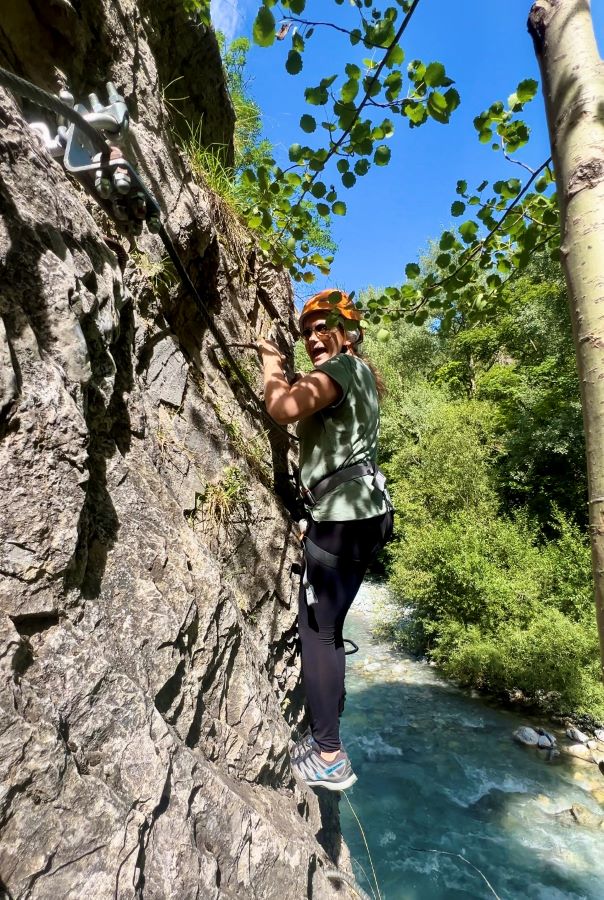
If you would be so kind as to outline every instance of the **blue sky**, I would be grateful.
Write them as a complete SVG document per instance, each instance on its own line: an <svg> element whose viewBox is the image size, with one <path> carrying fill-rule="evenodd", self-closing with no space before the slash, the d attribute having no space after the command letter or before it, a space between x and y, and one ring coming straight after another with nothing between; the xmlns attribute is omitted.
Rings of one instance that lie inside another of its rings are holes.
<svg viewBox="0 0 604 900"><path fill-rule="evenodd" d="M298 289L299 298L329 285L357 292L368 285L382 286L403 281L405 263L416 260L429 241L449 226L460 224L449 215L457 179L466 179L471 186L483 180L523 176L523 170L479 142L471 120L495 100L505 100L523 78L540 78L526 24L530 0L422 0L402 42L407 60L442 61L461 96L461 104L448 127L431 121L412 131L401 116L395 117L396 134L391 140L392 158L388 167L374 168L349 191L339 186L339 197L347 202L348 215L334 218L333 235L339 247L329 278ZM294 77L285 72L284 62L291 43L289 38L266 49L253 47L249 59L250 90L263 112L265 133L275 146L278 161L286 161L288 145L302 139L298 123L303 112L318 112L304 104L303 88L343 69L345 62L358 62L371 54L366 48L350 46L347 37L328 29L317 29L305 52L303 72ZM230 36L249 35L258 5L257 0L212 0L213 24ZM526 119L531 127L531 142L517 157L535 168L550 155L542 100L540 94L526 108ZM353 24L354 9L323 0L308 0L304 18ZM604 2L592 2L594 24L600 48L604 47Z"/></svg>

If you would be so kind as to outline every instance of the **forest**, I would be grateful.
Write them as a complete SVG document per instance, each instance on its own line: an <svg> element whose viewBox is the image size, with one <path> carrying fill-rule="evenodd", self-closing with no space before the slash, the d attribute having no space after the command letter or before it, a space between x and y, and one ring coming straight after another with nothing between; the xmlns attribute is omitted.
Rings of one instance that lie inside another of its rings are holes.
<svg viewBox="0 0 604 900"><path fill-rule="evenodd" d="M506 701L530 704L552 713L589 715L600 721L604 715L604 692L598 675L598 638L594 618L589 548L586 532L586 481L580 400L565 288L556 264L537 256L526 273L506 289L504 309L495 323L468 325L461 321L444 335L435 321L421 326L398 324L385 343L368 336L367 353L384 376L390 390L382 409L382 455L397 512L396 538L388 552L387 575L402 613L399 620L382 622L380 630L410 652L429 655L447 674L463 684L490 691Z"/></svg>

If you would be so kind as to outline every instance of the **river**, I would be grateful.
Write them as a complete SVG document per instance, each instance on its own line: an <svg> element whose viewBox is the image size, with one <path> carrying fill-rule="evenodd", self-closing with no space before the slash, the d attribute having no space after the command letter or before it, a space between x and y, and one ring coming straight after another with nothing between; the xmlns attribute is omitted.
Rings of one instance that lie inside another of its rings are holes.
<svg viewBox="0 0 604 900"><path fill-rule="evenodd" d="M387 597L386 587L365 583L346 621L345 635L358 643L361 651L347 658L347 701L341 734L359 780L348 795L364 828L375 867L382 900L454 900L499 897L503 900L598 900L604 899L604 831L560 823L554 814L577 803L604 817L604 811L589 791L604 787L604 779L594 765L544 761L535 750L517 745L511 735L520 724L546 724L492 706L440 678L434 668L373 639L370 631L373 604ZM347 801L340 801L343 834L351 852L357 881L371 895L375 888L365 846ZM462 855L468 862L438 852ZM490 887L470 863L482 872Z"/></svg>

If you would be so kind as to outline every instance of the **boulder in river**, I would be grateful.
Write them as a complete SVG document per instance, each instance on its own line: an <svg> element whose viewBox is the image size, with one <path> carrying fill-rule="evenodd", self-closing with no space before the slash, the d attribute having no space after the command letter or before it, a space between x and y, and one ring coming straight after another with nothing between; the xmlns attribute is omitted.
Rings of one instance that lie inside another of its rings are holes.
<svg viewBox="0 0 604 900"><path fill-rule="evenodd" d="M592 751L584 744L578 743L563 747L563 752L578 759L582 759L589 762L594 762Z"/></svg>
<svg viewBox="0 0 604 900"><path fill-rule="evenodd" d="M528 726L522 726L513 733L514 740L526 746L538 746L540 737L537 731Z"/></svg>
<svg viewBox="0 0 604 900"><path fill-rule="evenodd" d="M548 732L541 728L536 730L539 736L538 744L539 748L545 749L549 749L555 747L557 743L556 737L552 734Z"/></svg>
<svg viewBox="0 0 604 900"><path fill-rule="evenodd" d="M587 744L589 737L584 733L574 726L569 726L566 730L566 734L568 738L576 743Z"/></svg>
<svg viewBox="0 0 604 900"><path fill-rule="evenodd" d="M590 828L600 828L604 827L604 818L603 818L580 804L574 804L573 806L556 814L556 818L561 824L568 825L577 825Z"/></svg>

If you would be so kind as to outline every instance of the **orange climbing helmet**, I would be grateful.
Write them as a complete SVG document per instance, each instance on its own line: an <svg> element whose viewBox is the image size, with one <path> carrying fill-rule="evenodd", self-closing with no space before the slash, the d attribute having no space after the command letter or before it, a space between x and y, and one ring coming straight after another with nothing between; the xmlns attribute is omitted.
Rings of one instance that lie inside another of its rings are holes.
<svg viewBox="0 0 604 900"><path fill-rule="evenodd" d="M308 315L317 311L338 312L340 317L351 322L355 322L360 323L362 316L361 312L354 305L349 297L345 292L329 288L318 293L306 301L300 314L299 321L299 328L302 330L304 320ZM360 326L355 327L361 332Z"/></svg>

